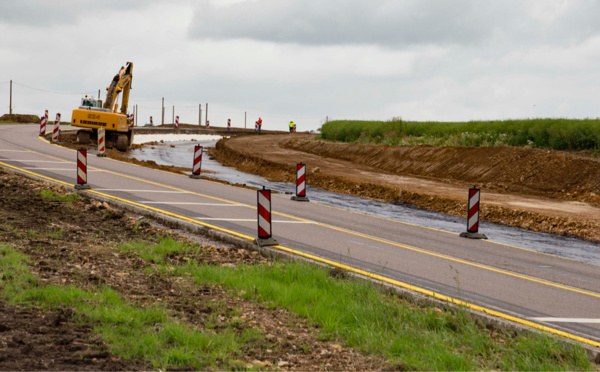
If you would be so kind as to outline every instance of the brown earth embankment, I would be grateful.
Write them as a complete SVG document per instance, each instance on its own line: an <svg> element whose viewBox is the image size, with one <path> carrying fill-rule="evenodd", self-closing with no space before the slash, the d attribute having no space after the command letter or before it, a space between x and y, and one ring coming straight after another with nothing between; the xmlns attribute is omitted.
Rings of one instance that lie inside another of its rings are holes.
<svg viewBox="0 0 600 372"><path fill-rule="evenodd" d="M220 141L212 153L223 165L230 166L274 180L292 182L294 178L294 165L301 161L308 164L307 184L322 189L419 207L462 217L466 215L466 189L474 184L482 188L482 206L480 215L483 220L506 225L600 241L600 200L598 158L590 155L573 154L555 151L502 147L483 148L418 146L405 148L327 143L316 140L314 135L297 134L293 135L238 137Z"/></svg>

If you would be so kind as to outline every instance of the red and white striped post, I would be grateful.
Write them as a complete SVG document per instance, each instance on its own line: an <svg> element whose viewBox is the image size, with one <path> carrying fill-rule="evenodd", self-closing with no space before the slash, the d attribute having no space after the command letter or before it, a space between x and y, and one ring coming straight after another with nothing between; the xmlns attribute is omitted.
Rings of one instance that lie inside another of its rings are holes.
<svg viewBox="0 0 600 372"><path fill-rule="evenodd" d="M198 179L201 178L201 169L202 157L203 147L199 145L195 145L194 150L194 155L192 173L190 176L190 178Z"/></svg>
<svg viewBox="0 0 600 372"><path fill-rule="evenodd" d="M87 149L78 149L77 152L77 183L74 187L79 190L86 189L90 189L90 187L87 183Z"/></svg>
<svg viewBox="0 0 600 372"><path fill-rule="evenodd" d="M231 125L231 119L228 119L227 124L227 130L230 131Z"/></svg>
<svg viewBox="0 0 600 372"><path fill-rule="evenodd" d="M150 118L150 126L153 126L153 119L151 115Z"/></svg>
<svg viewBox="0 0 600 372"><path fill-rule="evenodd" d="M254 131L257 132L258 130L258 121L255 122L255 127Z"/></svg>
<svg viewBox="0 0 600 372"><path fill-rule="evenodd" d="M60 122L61 113L57 113L54 125L53 132L52 141L53 143L57 143L59 139L59 134L60 128L59 129Z"/></svg>
<svg viewBox="0 0 600 372"><path fill-rule="evenodd" d="M128 118L129 120L129 127L133 127L134 125L134 114L130 114Z"/></svg>
<svg viewBox="0 0 600 372"><path fill-rule="evenodd" d="M99 128L98 131L98 152L97 156L100 157L105 157L107 156L105 152L106 147L105 134L105 129L103 128Z"/></svg>
<svg viewBox="0 0 600 372"><path fill-rule="evenodd" d="M260 246L278 245L278 243L272 236L271 206L271 190L267 189L263 186L263 190L257 190L257 211L258 233L258 238L254 241Z"/></svg>
<svg viewBox="0 0 600 372"><path fill-rule="evenodd" d="M176 116L175 118L175 122L174 124L175 128L178 128L179 124L179 116Z"/></svg>
<svg viewBox="0 0 600 372"><path fill-rule="evenodd" d="M46 127L48 118L48 110L45 110L45 112L44 116L41 117L40 132L39 136L44 136L46 131Z"/></svg>
<svg viewBox="0 0 600 372"><path fill-rule="evenodd" d="M209 129L210 125L210 124L209 120L206 120L206 129Z"/></svg>
<svg viewBox="0 0 600 372"><path fill-rule="evenodd" d="M300 163L296 165L296 195L291 197L291 200L308 202L309 200L306 194L306 164Z"/></svg>
<svg viewBox="0 0 600 372"><path fill-rule="evenodd" d="M479 223L480 195L480 189L476 188L476 186L472 186L474 187L469 189L468 209L467 226L467 231L460 234L459 236L474 239L487 239L486 235L478 233Z"/></svg>

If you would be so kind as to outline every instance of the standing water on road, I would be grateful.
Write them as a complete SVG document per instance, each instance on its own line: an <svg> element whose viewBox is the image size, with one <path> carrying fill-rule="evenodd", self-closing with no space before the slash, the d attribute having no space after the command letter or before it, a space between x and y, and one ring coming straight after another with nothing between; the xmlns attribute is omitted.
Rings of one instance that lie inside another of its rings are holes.
<svg viewBox="0 0 600 372"><path fill-rule="evenodd" d="M347 210L399 221L458 233L466 231L466 219L434 212L343 194L325 191L307 186L307 195L311 201ZM600 266L600 244L570 237L564 237L551 234L534 232L485 222L480 222L480 229L490 240L576 260ZM200 135L161 135L159 140L172 141L161 143L144 148L130 151L131 156L139 160L151 160L160 165L170 165L190 168L190 175L193 158L194 145L199 144L206 149L214 147L220 137ZM206 156L202 157L202 171L214 172L206 176L233 184L244 184L251 187L261 188L265 186L280 193L295 193L295 183L271 182L261 177L243 172L222 165ZM136 135L136 143L144 143L157 140L145 135Z"/></svg>

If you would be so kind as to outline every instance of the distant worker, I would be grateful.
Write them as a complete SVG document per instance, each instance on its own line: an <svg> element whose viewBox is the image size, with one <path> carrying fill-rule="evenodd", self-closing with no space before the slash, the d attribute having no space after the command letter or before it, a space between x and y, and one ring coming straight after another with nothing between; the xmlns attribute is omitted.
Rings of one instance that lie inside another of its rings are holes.
<svg viewBox="0 0 600 372"><path fill-rule="evenodd" d="M295 125L293 121L294 120L290 121L289 126L289 132L292 133L294 132L294 129Z"/></svg>
<svg viewBox="0 0 600 372"><path fill-rule="evenodd" d="M258 131L259 135L261 133L262 121L261 117L260 116L257 122L258 127Z"/></svg>

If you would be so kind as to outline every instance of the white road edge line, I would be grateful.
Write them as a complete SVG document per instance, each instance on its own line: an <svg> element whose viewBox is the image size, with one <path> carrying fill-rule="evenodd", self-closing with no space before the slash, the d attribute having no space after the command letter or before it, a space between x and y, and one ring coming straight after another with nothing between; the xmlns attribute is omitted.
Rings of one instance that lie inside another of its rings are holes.
<svg viewBox="0 0 600 372"><path fill-rule="evenodd" d="M102 191L123 192L139 192L160 193L166 193L181 194L185 194L190 192L184 191L176 191L156 190L145 190L125 189L96 189L96 191Z"/></svg>
<svg viewBox="0 0 600 372"><path fill-rule="evenodd" d="M532 318L528 318L528 320L544 322L561 323L577 323L596 324L600 324L600 318L596 319L592 318L565 318L543 317L530 317Z"/></svg>
<svg viewBox="0 0 600 372"><path fill-rule="evenodd" d="M257 219L246 219L224 218L218 218L198 217L193 217L194 219L206 221L223 221L244 222L257 222ZM313 222L307 221L289 221L277 220L273 220L272 223L285 223L306 224L313 224Z"/></svg>
<svg viewBox="0 0 600 372"><path fill-rule="evenodd" d="M136 203L147 204L154 204L175 205L195 205L212 206L233 207L241 207L244 205L238 204L234 204L212 203L208 203L186 202L172 202L164 201L166 202L156 201L139 201Z"/></svg>

